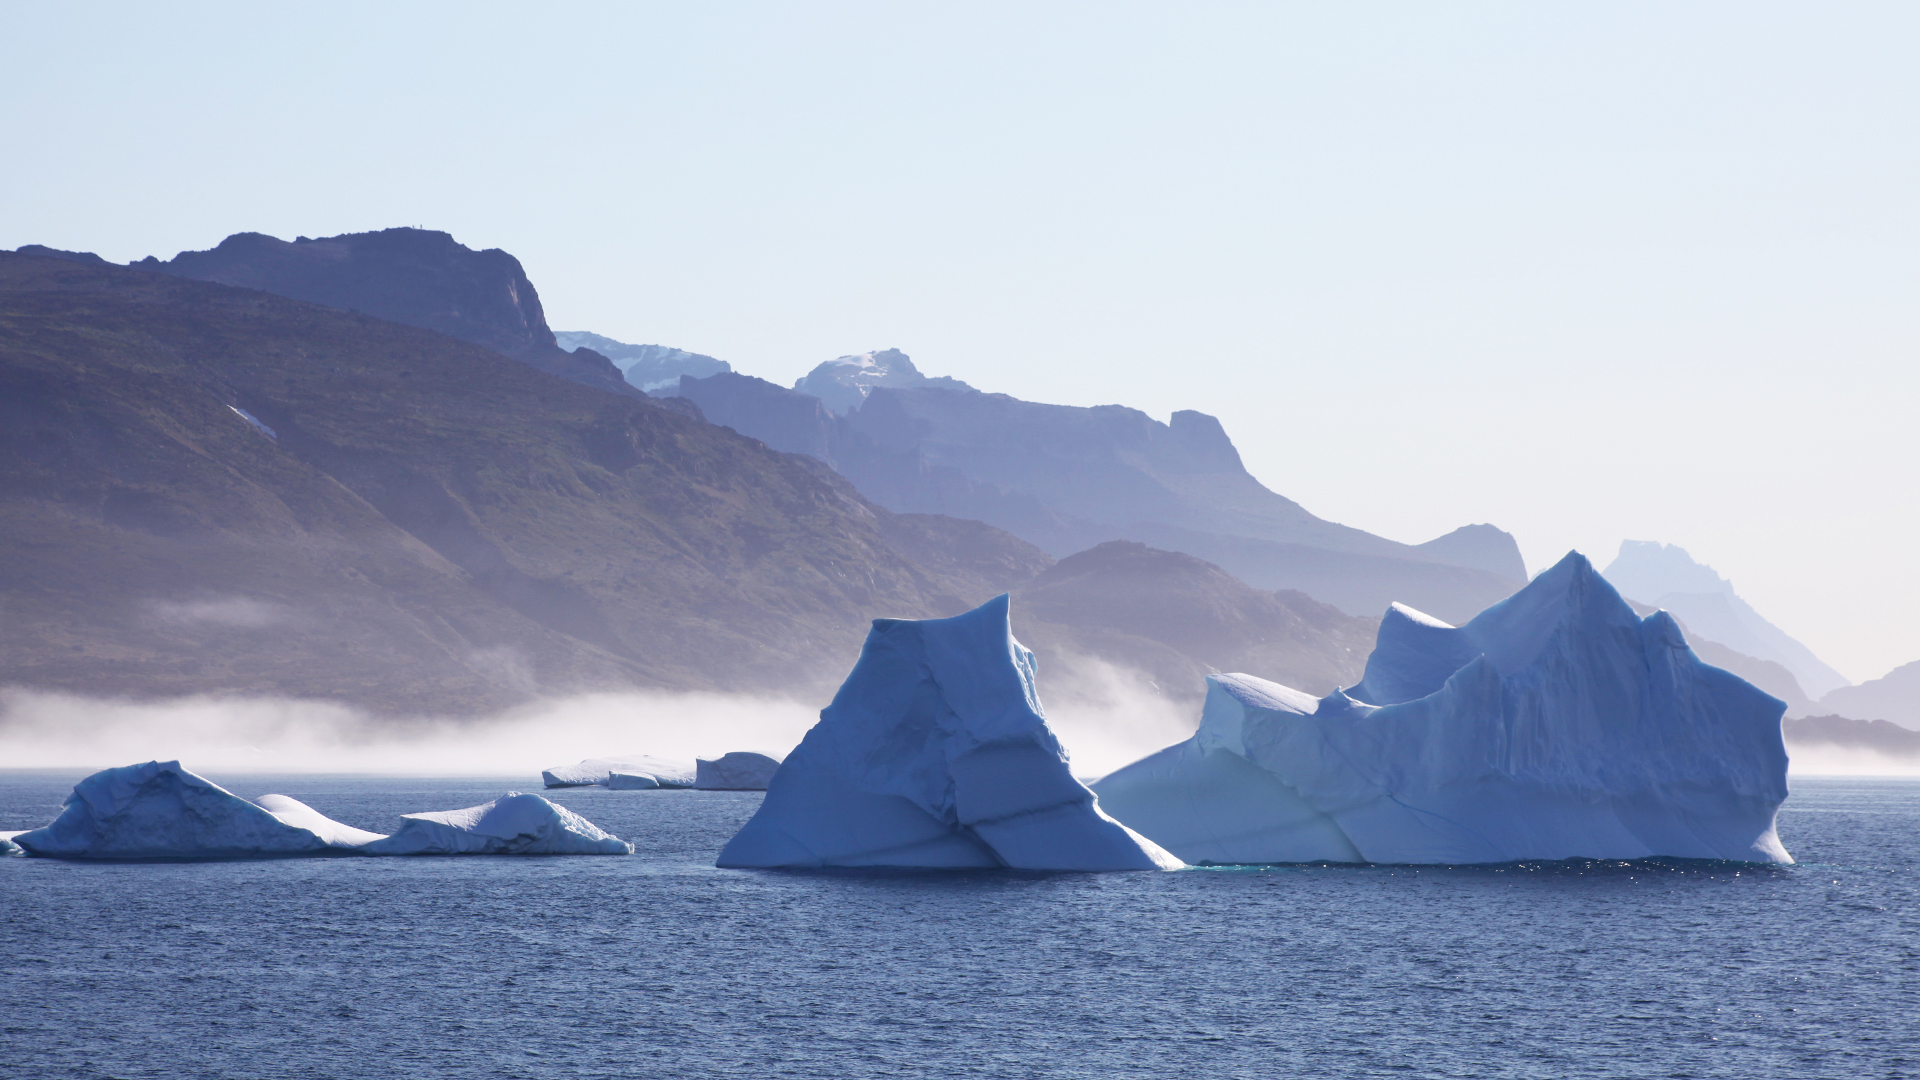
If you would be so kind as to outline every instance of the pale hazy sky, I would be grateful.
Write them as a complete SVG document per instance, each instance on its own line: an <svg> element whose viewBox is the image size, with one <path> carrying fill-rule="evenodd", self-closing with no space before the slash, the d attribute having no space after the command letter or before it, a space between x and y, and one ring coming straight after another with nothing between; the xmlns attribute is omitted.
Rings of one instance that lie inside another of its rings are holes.
<svg viewBox="0 0 1920 1080"><path fill-rule="evenodd" d="M1032 400L1218 414L1255 475L1319 515L1413 543L1478 520L1514 531L1534 570L1577 547L1605 566L1623 537L1679 543L1726 575L1755 606L1855 680L1920 657L1920 425L1914 421L1920 313L1920 6L1909 4L1312 4L59 5L0 2L0 248L38 242L125 259L209 246L236 230L311 236L420 224L521 258L557 327L693 349L786 384L824 358L899 346L925 370Z"/></svg>

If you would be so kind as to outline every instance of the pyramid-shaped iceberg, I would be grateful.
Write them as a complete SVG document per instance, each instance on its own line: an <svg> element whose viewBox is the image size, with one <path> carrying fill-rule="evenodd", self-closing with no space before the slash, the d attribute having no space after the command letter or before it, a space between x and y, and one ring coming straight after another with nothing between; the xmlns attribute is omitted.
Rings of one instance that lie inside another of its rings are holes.
<svg viewBox="0 0 1920 1080"><path fill-rule="evenodd" d="M1109 775L1094 786L1108 812L1186 861L1221 864L1318 861L1461 864L1575 858L1632 859L1656 856L1791 863L1775 834L1775 812L1787 793L1780 701L1696 657L1664 611L1640 619L1582 555L1572 553L1519 592L1457 629L1397 604L1386 614L1361 684L1320 699L1247 675L1211 676L1200 729L1192 738Z"/></svg>
<svg viewBox="0 0 1920 1080"><path fill-rule="evenodd" d="M1064 751L1044 720L1035 688L1033 656L1012 637L1006 595L961 616L926 621L875 620L858 662L816 725L774 774L760 809L724 848L717 863L723 867L810 867L833 866L988 867L1084 871L1178 868L1179 861L1102 812L1093 793L1071 775Z"/></svg>

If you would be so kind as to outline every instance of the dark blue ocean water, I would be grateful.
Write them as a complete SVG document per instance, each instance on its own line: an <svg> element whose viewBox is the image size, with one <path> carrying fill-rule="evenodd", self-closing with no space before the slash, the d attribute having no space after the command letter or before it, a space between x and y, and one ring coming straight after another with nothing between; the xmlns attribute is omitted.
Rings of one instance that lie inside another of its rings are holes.
<svg viewBox="0 0 1920 1080"><path fill-rule="evenodd" d="M1095 875L1000 872L752 872L714 870L712 856L759 800L743 793L562 791L551 796L639 846L637 858L366 858L194 864L96 864L0 859L0 1075L10 1077L1587 1077L1880 1078L1920 1074L1920 781L1798 779L1779 830L1801 865L1772 869L1710 864L1563 864L1495 868L1315 867ZM241 795L286 792L347 823L388 832L402 812L474 805L526 781L214 776ZM77 775L0 772L0 829L48 821Z"/></svg>

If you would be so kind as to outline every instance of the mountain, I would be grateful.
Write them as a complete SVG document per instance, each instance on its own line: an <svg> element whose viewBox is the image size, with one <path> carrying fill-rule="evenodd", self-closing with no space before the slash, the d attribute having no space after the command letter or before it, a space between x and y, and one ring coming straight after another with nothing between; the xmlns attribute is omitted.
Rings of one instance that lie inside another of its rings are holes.
<svg viewBox="0 0 1920 1080"><path fill-rule="evenodd" d="M964 611L1050 559L979 524L894 516L869 504L827 468L653 403L564 380L451 336L247 289L71 261L0 253L0 683L98 694L253 693L345 701L392 712L446 714L498 707L542 694L634 687L813 692L837 683L875 615L918 617ZM898 548L938 548L949 530L989 550L950 553L951 575L923 567Z"/></svg>
<svg viewBox="0 0 1920 1080"><path fill-rule="evenodd" d="M1859 719L1888 720L1906 727L1920 729L1920 661L1896 668L1883 677L1852 686L1834 689L1819 699L1818 708Z"/></svg>
<svg viewBox="0 0 1920 1080"><path fill-rule="evenodd" d="M1516 588L1525 584L1529 578L1515 538L1492 524L1464 525L1446 535L1414 546L1439 558L1457 565L1484 570L1515 583Z"/></svg>
<svg viewBox="0 0 1920 1080"><path fill-rule="evenodd" d="M905 388L929 387L970 392L974 389L962 381L948 377L929 377L919 372L906 354L896 348L840 357L823 363L795 383L794 390L819 398L833 413L843 415L861 404L874 387Z"/></svg>
<svg viewBox="0 0 1920 1080"><path fill-rule="evenodd" d="M1015 591L1015 621L1022 640L1042 658L1042 671L1090 657L1146 674L1165 697L1197 704L1205 694L1207 674L1248 670L1323 694L1360 680L1380 619L1349 616L1296 591L1264 592L1244 584L1216 566L1184 554L1156 550L1132 541L1112 541L1063 559Z"/></svg>
<svg viewBox="0 0 1920 1080"><path fill-rule="evenodd" d="M816 457L780 452L674 407L575 384L451 336L260 292L76 260L0 254L0 685L130 696L241 693L339 701L401 716L490 711L543 695L640 687L824 694L848 667L872 617L951 616L1012 590L1017 630L1044 656L1043 687L1090 658L1141 673L1179 700L1198 693L1204 673L1225 665L1268 671L1310 686L1351 679L1373 625L1297 595L1262 593L1191 557L1118 543L1064 561L983 522L876 508ZM819 400L763 384L818 411Z"/></svg>
<svg viewBox="0 0 1920 1080"><path fill-rule="evenodd" d="M590 350L568 352L556 343L537 294L516 257L496 248L477 252L458 243L448 233L410 228L288 241L257 233L235 233L210 250L182 252L166 261L151 256L130 265L135 269L253 289L427 329L478 344L552 374L601 389L637 396L610 359ZM20 252L104 265L98 256L29 245Z"/></svg>
<svg viewBox="0 0 1920 1080"><path fill-rule="evenodd" d="M1847 686L1849 681L1816 657L1812 651L1769 622L1735 593L1732 584L1708 566L1695 562L1683 548L1652 542L1627 540L1603 574L1623 595L1671 612L1695 632L1743 654L1779 664L1791 671L1806 694L1816 699L1834 689Z"/></svg>
<svg viewBox="0 0 1920 1080"><path fill-rule="evenodd" d="M570 352L585 348L610 359L623 371L625 380L631 385L645 391L676 387L682 374L703 377L732 371L730 364L712 357L666 346L629 344L597 334L581 331L555 331L554 336L560 347Z"/></svg>
<svg viewBox="0 0 1920 1080"><path fill-rule="evenodd" d="M863 399L840 416L821 398L743 375L682 378L677 394L696 402L708 418L783 450L815 456L846 476L867 499L897 512L933 513L988 522L1061 557L1110 540L1131 540L1205 560L1261 590L1296 589L1351 614L1372 614L1399 600L1451 621L1463 621L1525 584L1511 538L1488 526L1450 535L1430 549L1398 543L1318 518L1249 476L1217 418L1193 411L1176 411L1165 424L1125 406L1076 407L1048 405L952 387L869 385Z"/></svg>

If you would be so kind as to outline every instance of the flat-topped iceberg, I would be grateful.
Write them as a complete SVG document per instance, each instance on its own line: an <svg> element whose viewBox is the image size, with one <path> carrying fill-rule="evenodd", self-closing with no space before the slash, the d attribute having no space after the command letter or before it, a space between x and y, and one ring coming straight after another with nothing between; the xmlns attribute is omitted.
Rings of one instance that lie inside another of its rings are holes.
<svg viewBox="0 0 1920 1080"><path fill-rule="evenodd" d="M765 790L781 763L779 759L761 753L736 751L728 753L717 759L696 759L696 779L693 787L703 790Z"/></svg>
<svg viewBox="0 0 1920 1080"><path fill-rule="evenodd" d="M816 867L829 866L990 867L1087 871L1179 868L1179 860L1103 813L1094 794L1071 775L1066 754L1044 720L1034 683L1034 657L1012 637L1005 595L961 616L927 621L875 620L857 664L817 723L774 775L760 809L725 847L717 861L721 867Z"/></svg>
<svg viewBox="0 0 1920 1080"><path fill-rule="evenodd" d="M645 755L585 759L576 765L556 767L542 772L543 784L549 788L598 785L621 789L688 788L695 786L697 768L693 762Z"/></svg>
<svg viewBox="0 0 1920 1080"><path fill-rule="evenodd" d="M458 810L405 815L399 832L368 844L361 850L374 855L452 855L461 854L523 855L624 855L633 853L633 846L607 833L575 813L538 795L510 792L492 802Z"/></svg>
<svg viewBox="0 0 1920 1080"><path fill-rule="evenodd" d="M1640 619L1579 553L1572 553L1521 591L1457 629L1397 604L1387 613L1361 683L1319 699L1248 675L1211 676L1200 728L1192 738L1115 772L1093 785L1109 812L1185 860L1220 864L1317 861L1458 864L1574 858L1635 859L1655 856L1791 863L1774 830L1775 813L1787 794L1781 702L1729 673L1700 662L1664 611Z"/></svg>
<svg viewBox="0 0 1920 1080"><path fill-rule="evenodd" d="M145 859L225 859L317 855L350 852L358 845L342 841L340 833L313 829L306 819L287 820L183 768L178 761L150 762L96 772L76 785L58 817L49 825L17 835L13 841L33 856L68 858ZM331 821L289 799L316 820L352 833L361 832Z"/></svg>

